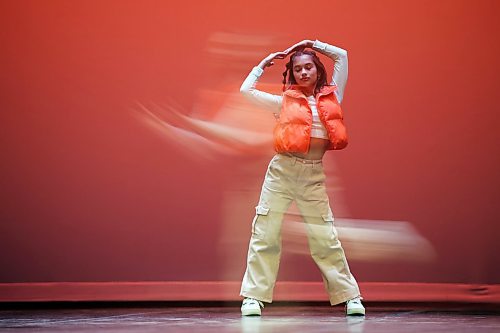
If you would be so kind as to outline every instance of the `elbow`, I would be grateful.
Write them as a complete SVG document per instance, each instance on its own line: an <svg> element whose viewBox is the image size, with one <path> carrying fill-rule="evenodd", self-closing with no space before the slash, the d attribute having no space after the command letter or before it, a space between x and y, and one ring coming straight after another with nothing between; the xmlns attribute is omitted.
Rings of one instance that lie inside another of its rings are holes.
<svg viewBox="0 0 500 333"><path fill-rule="evenodd" d="M347 50L343 49L341 49L340 56L341 58L346 59L348 58L348 54Z"/></svg>
<svg viewBox="0 0 500 333"><path fill-rule="evenodd" d="M243 96L247 97L247 96L251 95L251 89L247 87L244 85L243 84L240 88L240 92Z"/></svg>

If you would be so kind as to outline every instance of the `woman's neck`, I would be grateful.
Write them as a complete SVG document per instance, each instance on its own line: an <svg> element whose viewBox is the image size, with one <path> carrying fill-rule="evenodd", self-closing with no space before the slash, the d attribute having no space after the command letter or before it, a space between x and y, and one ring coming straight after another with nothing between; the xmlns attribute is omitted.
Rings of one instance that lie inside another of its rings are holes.
<svg viewBox="0 0 500 333"><path fill-rule="evenodd" d="M302 88L301 89L302 93L307 97L314 96L314 89Z"/></svg>

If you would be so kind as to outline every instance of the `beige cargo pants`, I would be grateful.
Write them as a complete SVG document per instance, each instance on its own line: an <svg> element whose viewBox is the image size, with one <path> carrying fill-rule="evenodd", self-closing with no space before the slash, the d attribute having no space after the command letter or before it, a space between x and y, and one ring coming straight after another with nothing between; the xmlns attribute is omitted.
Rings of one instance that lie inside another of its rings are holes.
<svg viewBox="0 0 500 333"><path fill-rule="evenodd" d="M357 283L350 271L333 223L334 219L330 208L324 180L325 176L321 160L307 160L284 154L278 154L273 157L268 167L252 227L252 234L249 246L246 271L242 283L240 295L266 302L272 302L274 288L279 266L281 250L281 228L283 217L289 206L294 200L305 222L307 231L310 251L313 259L320 270L331 305L341 303L360 295Z"/></svg>

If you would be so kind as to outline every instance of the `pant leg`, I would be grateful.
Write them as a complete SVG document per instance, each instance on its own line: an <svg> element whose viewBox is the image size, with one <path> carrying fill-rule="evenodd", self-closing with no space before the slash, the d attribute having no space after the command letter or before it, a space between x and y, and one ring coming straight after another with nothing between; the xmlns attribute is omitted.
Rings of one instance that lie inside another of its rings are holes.
<svg viewBox="0 0 500 333"><path fill-rule="evenodd" d="M289 166L286 159L283 159L280 155L276 155L271 161L267 170L255 216L252 225L252 234L249 246L247 261L247 267L243 279L240 294L241 296L254 298L266 302L272 302L274 288L278 272L281 253L281 228L283 216L293 199L290 193L291 182L293 179L290 174Z"/></svg>
<svg viewBox="0 0 500 333"><path fill-rule="evenodd" d="M303 189L302 194L297 196L296 200L298 208L303 216L306 226L310 251L313 259L320 270L331 304L333 305L341 303L360 295L359 287L349 268L344 251L338 238L338 235L333 223L334 219L329 203L324 180L325 180L322 163L303 166L310 169L305 171L299 182Z"/></svg>

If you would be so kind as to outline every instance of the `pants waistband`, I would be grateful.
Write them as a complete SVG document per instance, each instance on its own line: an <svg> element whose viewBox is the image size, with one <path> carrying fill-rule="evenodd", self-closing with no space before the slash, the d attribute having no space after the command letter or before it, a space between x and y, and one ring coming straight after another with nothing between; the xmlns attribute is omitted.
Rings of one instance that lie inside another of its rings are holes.
<svg viewBox="0 0 500 333"><path fill-rule="evenodd" d="M316 165L322 164L322 159L306 159L299 157L296 156L289 153L282 153L278 154L278 155L290 160L294 166L297 163L303 164Z"/></svg>

